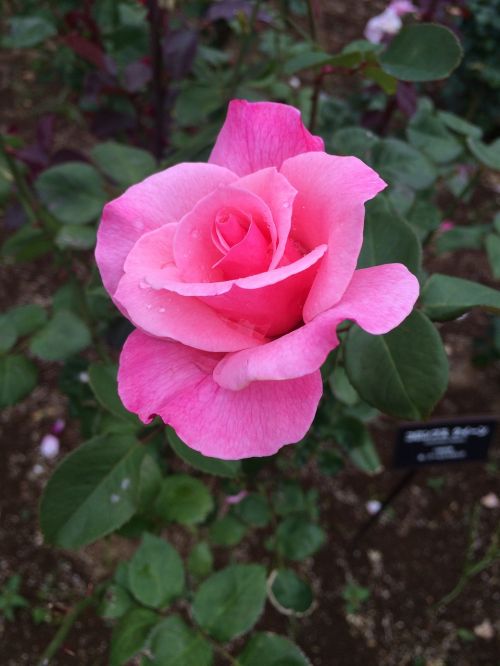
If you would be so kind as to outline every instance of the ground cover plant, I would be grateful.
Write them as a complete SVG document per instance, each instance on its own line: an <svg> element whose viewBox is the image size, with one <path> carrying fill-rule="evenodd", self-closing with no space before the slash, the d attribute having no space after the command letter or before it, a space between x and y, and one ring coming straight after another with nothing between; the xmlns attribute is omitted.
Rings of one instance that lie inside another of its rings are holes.
<svg viewBox="0 0 500 666"><path fill-rule="evenodd" d="M16 570L2 569L0 612L6 637L22 617L43 632L43 643L28 658L42 664L76 663L276 666L358 662L356 654L340 647L350 630L377 644L365 611L373 602L381 551L363 546L365 519L352 532L348 507L331 533L333 488L349 496L344 483L372 484L388 461L387 432L401 421L426 421L430 416L485 411L481 397L449 398L456 376L455 347L442 338L479 315L481 336L467 331L468 353L482 371L487 392L499 380L500 228L497 197L500 154L497 124L488 104L464 108L462 89L476 83L487 101L495 95L494 63L486 42L479 46L474 31L487 30L480 3L393 2L339 47L328 42L326 3L99 0L92 2L35 3L24 0L8 4L2 40L4 57L29 73L27 81L9 83L13 96L40 89L33 111L24 117L12 108L2 119L0 147L0 198L5 222L1 250L6 278L45 274L42 298L35 279L16 300L7 295L0 321L0 403L6 423L29 410L44 383L65 400L52 414L46 391L41 398L45 435L30 480L44 479L37 520L46 552L88 553L98 569L88 589L59 605L47 581L30 588ZM424 645L429 623L447 623L446 614L468 585L498 584L499 535L496 493L485 493L458 522L466 541L455 556L460 565L441 594L428 594L420 643L382 646L377 659L387 663L492 663L496 628L488 616L472 623L458 616L444 648ZM350 624L329 641L314 634L315 616L331 620L322 586L336 552L342 551L342 581L335 584L337 607ZM93 618L100 639L71 648L81 617ZM396 522L382 492L367 509L396 534ZM373 572L358 580L351 574L361 548ZM448 478L428 475L427 490L438 501ZM71 434L71 453L54 463L66 433ZM2 649L9 664L21 659L10 642ZM498 481L498 463L492 460L484 478Z"/></svg>

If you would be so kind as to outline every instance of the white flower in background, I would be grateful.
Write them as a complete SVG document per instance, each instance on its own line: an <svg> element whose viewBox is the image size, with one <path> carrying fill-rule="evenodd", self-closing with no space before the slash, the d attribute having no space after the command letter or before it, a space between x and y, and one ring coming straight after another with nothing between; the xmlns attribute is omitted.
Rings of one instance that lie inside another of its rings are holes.
<svg viewBox="0 0 500 666"><path fill-rule="evenodd" d="M481 504L485 507L489 509L494 509L500 507L500 501L498 497L495 493L491 492L481 498Z"/></svg>
<svg viewBox="0 0 500 666"><path fill-rule="evenodd" d="M366 39L373 43L381 43L386 36L394 36L399 32L403 24L401 17L408 13L412 13L418 10L409 0L393 0L382 13L371 18L368 22L365 28L364 35Z"/></svg>
<svg viewBox="0 0 500 666"><path fill-rule="evenodd" d="M59 439L55 436L51 434L46 434L42 439L40 445L40 452L43 457L49 459L53 459L58 455L60 446L59 443Z"/></svg>
<svg viewBox="0 0 500 666"><path fill-rule="evenodd" d="M369 514L373 515L378 513L381 510L382 506L381 502L377 500L370 500L366 502L366 508Z"/></svg>

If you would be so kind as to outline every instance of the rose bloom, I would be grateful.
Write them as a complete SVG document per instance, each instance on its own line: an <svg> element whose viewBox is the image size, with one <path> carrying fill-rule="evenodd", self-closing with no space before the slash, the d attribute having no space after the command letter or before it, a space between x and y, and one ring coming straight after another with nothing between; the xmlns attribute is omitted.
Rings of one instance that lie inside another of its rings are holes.
<svg viewBox="0 0 500 666"><path fill-rule="evenodd" d="M364 204L386 186L379 176L358 158L327 155L322 140L308 132L295 108L277 103L234 101L229 106L227 118L207 163L182 163L149 177L106 205L98 233L96 257L105 287L120 310L138 328L128 338L121 353L118 380L119 394L125 406L147 424L157 415L173 427L186 444L205 455L229 460L274 454L281 446L302 440L313 420L322 392L320 366L339 343L335 328L346 319L353 320L371 334L384 334L399 324L410 312L418 295L418 280L400 263L355 270L363 238Z"/></svg>

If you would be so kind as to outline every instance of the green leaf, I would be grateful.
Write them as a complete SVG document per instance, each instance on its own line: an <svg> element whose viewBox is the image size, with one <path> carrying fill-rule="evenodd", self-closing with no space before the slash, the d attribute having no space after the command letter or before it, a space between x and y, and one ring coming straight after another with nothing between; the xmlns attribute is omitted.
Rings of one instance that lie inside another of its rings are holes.
<svg viewBox="0 0 500 666"><path fill-rule="evenodd" d="M385 198L381 197L368 203L366 207L367 212L365 224L363 245L358 262L358 268L364 268L381 264L399 262L404 264L414 273L418 275L420 271L421 257L421 246L413 230L404 219L390 209Z"/></svg>
<svg viewBox="0 0 500 666"><path fill-rule="evenodd" d="M144 454L144 448L131 436L97 436L77 448L63 460L47 483L41 502L40 523L46 542L66 548L78 548L109 534L130 519L137 509L140 464Z"/></svg>
<svg viewBox="0 0 500 666"><path fill-rule="evenodd" d="M331 61L332 57L330 54L324 52L311 50L293 56L284 63L283 72L286 76L291 76L302 70L327 64Z"/></svg>
<svg viewBox="0 0 500 666"><path fill-rule="evenodd" d="M213 499L206 485L196 478L183 474L169 476L163 480L159 495L155 505L155 511L164 521L172 521L187 525L193 525L204 521L213 508Z"/></svg>
<svg viewBox="0 0 500 666"><path fill-rule="evenodd" d="M438 228L442 219L442 215L439 209L432 203L423 199L417 199L407 214L407 219L410 224L420 239L423 240L432 232Z"/></svg>
<svg viewBox="0 0 500 666"><path fill-rule="evenodd" d="M500 138L497 139L489 145L486 144L478 139L467 137L467 145L475 157L483 164L489 168L495 170L500 170Z"/></svg>
<svg viewBox="0 0 500 666"><path fill-rule="evenodd" d="M105 592L104 597L98 611L100 616L107 619L117 619L121 617L132 608L135 604L130 595L125 588L120 585L112 583L108 586Z"/></svg>
<svg viewBox="0 0 500 666"><path fill-rule="evenodd" d="M237 477L241 471L241 461L222 460L205 456L185 445L178 437L172 429L167 430L167 436L170 444L175 453L183 460L194 468L203 472L217 476L232 478Z"/></svg>
<svg viewBox="0 0 500 666"><path fill-rule="evenodd" d="M17 49L24 48L30 48L36 46L57 33L56 26L51 22L45 18L40 16L15 16L8 19L9 28L9 32L2 40L2 47L7 48Z"/></svg>
<svg viewBox="0 0 500 666"><path fill-rule="evenodd" d="M366 79L371 80L378 84L387 95L394 95L396 92L398 83L397 78L387 73L377 64L370 64L363 69L363 74Z"/></svg>
<svg viewBox="0 0 500 666"><path fill-rule="evenodd" d="M30 393L35 387L37 383L37 372L36 368L31 361L20 355L14 354L0 357L0 409L15 404Z"/></svg>
<svg viewBox="0 0 500 666"><path fill-rule="evenodd" d="M346 339L344 349L345 366L351 382L363 399L370 404L388 414L407 419L421 419L427 417L446 389L448 377L448 363L441 339L432 323L420 312L414 311L399 327L384 335L370 335L355 325L351 328Z"/></svg>
<svg viewBox="0 0 500 666"><path fill-rule="evenodd" d="M103 188L101 177L94 167L80 162L69 162L46 169L35 181L35 187L41 199L53 215L64 224L85 224L97 218L101 212L107 198Z"/></svg>
<svg viewBox="0 0 500 666"><path fill-rule="evenodd" d="M129 662L145 645L148 637L152 629L157 623L159 618L156 613L150 610L142 608L136 608L131 610L124 616L121 619L114 629L111 641L110 657L109 666L120 666Z"/></svg>
<svg viewBox="0 0 500 666"><path fill-rule="evenodd" d="M117 416L138 424L137 418L125 409L119 397L117 389L117 367L115 364L93 363L89 366L88 372L90 385L99 403L106 409Z"/></svg>
<svg viewBox="0 0 500 666"><path fill-rule="evenodd" d="M500 235L496 233L490 233L486 238L485 244L492 273L495 279L500 279Z"/></svg>
<svg viewBox="0 0 500 666"><path fill-rule="evenodd" d="M465 279L439 274L433 274L426 282L421 293L421 303L426 314L433 320L442 321L456 318L475 307L479 307L491 312L500 313L500 291Z"/></svg>
<svg viewBox="0 0 500 666"><path fill-rule="evenodd" d="M153 503L156 499L160 490L163 477L160 467L152 455L147 450L141 465L139 483L139 511L149 513Z"/></svg>
<svg viewBox="0 0 500 666"><path fill-rule="evenodd" d="M298 484L291 482L287 482L280 485L280 486L273 496L273 500L275 511L280 515L284 516L299 512L304 512L307 510L306 499L303 490Z"/></svg>
<svg viewBox="0 0 500 666"><path fill-rule="evenodd" d="M252 564L236 565L228 567L214 574L201 584L195 595L192 607L192 615L196 622L215 639L222 642L228 641L250 630L254 625L263 611L266 597L266 572L263 566Z"/></svg>
<svg viewBox="0 0 500 666"><path fill-rule="evenodd" d="M377 450L366 426L358 419L348 416L343 416L333 426L332 433L335 439L348 455L354 465L363 472L369 474L378 474L383 468Z"/></svg>
<svg viewBox="0 0 500 666"><path fill-rule="evenodd" d="M336 131L333 135L331 143L331 149L334 154L343 155L350 155L355 156L365 161L369 161L372 148L378 143L379 138L370 131L360 127L345 127Z"/></svg>
<svg viewBox="0 0 500 666"><path fill-rule="evenodd" d="M445 163L455 159L463 152L463 146L461 142L453 136L439 117L431 111L424 109L419 109L411 119L407 127L407 135L410 142L413 146L420 150L437 163Z"/></svg>
<svg viewBox="0 0 500 666"><path fill-rule="evenodd" d="M198 542L192 549L189 555L187 563L188 571L194 576L201 578L208 576L213 571L213 556L209 545L205 542Z"/></svg>
<svg viewBox="0 0 500 666"><path fill-rule="evenodd" d="M337 365L336 366L328 381L333 394L337 400L338 400L349 406L354 405L360 401L359 395L358 394L350 382L343 366Z"/></svg>
<svg viewBox="0 0 500 666"><path fill-rule="evenodd" d="M278 635L270 633L256 633L250 639L238 659L239 666L311 666L309 661L296 645L288 639Z"/></svg>
<svg viewBox="0 0 500 666"><path fill-rule="evenodd" d="M80 318L70 311L61 309L55 312L53 318L31 339L30 349L33 354L43 360L50 361L57 361L64 360L88 347L91 342L91 338L90 331Z"/></svg>
<svg viewBox="0 0 500 666"><path fill-rule="evenodd" d="M259 527L264 527L268 525L271 519L271 511L268 503L264 496L254 493L250 493L239 503L233 507L234 513L244 522L252 526Z"/></svg>
<svg viewBox="0 0 500 666"><path fill-rule="evenodd" d="M436 250L439 255L445 252L451 252L460 249L482 249L484 240L489 229L489 225L475 225L473 226L458 226L443 233L436 239Z"/></svg>
<svg viewBox="0 0 500 666"><path fill-rule="evenodd" d="M481 128L470 123L457 115L447 111L439 111L438 116L445 124L450 129L455 132L464 136L469 136L473 138L480 139L483 133Z"/></svg>
<svg viewBox="0 0 500 666"><path fill-rule="evenodd" d="M156 163L154 157L147 151L131 146L122 144L112 141L109 141L95 145L92 149L91 154L92 158L104 173L121 186L127 187L141 181L155 171L156 167Z"/></svg>
<svg viewBox="0 0 500 666"><path fill-rule="evenodd" d="M200 635L187 626L179 615L171 615L165 619L154 628L148 640L148 653L153 654L153 658L145 657L142 664L153 666L212 666L213 660L213 650L210 644Z"/></svg>
<svg viewBox="0 0 500 666"><path fill-rule="evenodd" d="M8 314L0 315L0 355L10 350L16 343L18 335L16 327L11 317Z"/></svg>
<svg viewBox="0 0 500 666"><path fill-rule="evenodd" d="M9 318L11 318L14 324L18 334L21 337L31 334L42 327L47 322L47 314L44 308L35 304L28 304L15 307L8 311Z"/></svg>
<svg viewBox="0 0 500 666"><path fill-rule="evenodd" d="M78 250L86 250L91 249L95 246L96 240L96 231L93 227L67 224L62 226L57 233L55 241L57 246L61 248L68 248Z"/></svg>
<svg viewBox="0 0 500 666"><path fill-rule="evenodd" d="M33 260L49 252L52 248L52 244L43 230L34 228L26 225L13 234L8 237L2 246L2 256L11 257L16 261L21 262Z"/></svg>
<svg viewBox="0 0 500 666"><path fill-rule="evenodd" d="M373 165L383 178L391 184L399 184L406 185L416 190L426 189L433 184L437 176L436 169L430 160L420 151L404 141L390 138L379 141L373 148Z"/></svg>
<svg viewBox="0 0 500 666"><path fill-rule="evenodd" d="M210 539L212 543L218 546L232 547L238 544L244 536L247 530L246 526L233 516L228 514L213 523L210 528Z"/></svg>
<svg viewBox="0 0 500 666"><path fill-rule="evenodd" d="M432 81L446 78L459 64L463 54L460 44L454 33L444 26L428 23L419 23L406 26L394 37L385 51L380 57L380 63L383 70L389 74L403 81Z"/></svg>
<svg viewBox="0 0 500 666"><path fill-rule="evenodd" d="M289 516L280 523L276 531L276 548L279 553L288 559L296 561L304 559L313 555L326 541L326 536L321 527L300 516Z"/></svg>
<svg viewBox="0 0 500 666"><path fill-rule="evenodd" d="M496 214L493 221L493 226L496 231L500 234L500 212Z"/></svg>
<svg viewBox="0 0 500 666"><path fill-rule="evenodd" d="M302 615L310 609L313 603L314 599L313 593L311 587L291 569L280 569L273 572L268 583L268 592L271 603L281 612L287 615Z"/></svg>
<svg viewBox="0 0 500 666"><path fill-rule="evenodd" d="M184 570L182 561L178 553L168 542L147 532L143 538L141 544L130 561L128 567L128 579L129 589L137 600L144 605L156 608L165 608L184 591Z"/></svg>

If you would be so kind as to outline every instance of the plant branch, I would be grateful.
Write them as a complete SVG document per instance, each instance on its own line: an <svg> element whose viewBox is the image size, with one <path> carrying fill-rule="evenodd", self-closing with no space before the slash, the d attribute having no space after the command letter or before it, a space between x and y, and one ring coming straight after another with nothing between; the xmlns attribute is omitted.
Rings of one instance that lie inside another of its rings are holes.
<svg viewBox="0 0 500 666"><path fill-rule="evenodd" d="M233 97L238 85L241 72L246 57L249 51L255 35L255 30L254 30L262 0L255 0L255 2L249 20L247 32L244 39L242 40L239 52L235 63L233 76L229 88L228 98L231 99Z"/></svg>
<svg viewBox="0 0 500 666"><path fill-rule="evenodd" d="M150 43L153 73L152 82L152 98L154 110L155 124L154 154L158 162L161 160L165 143L164 130L164 116L165 98L166 92L165 88L163 58L161 41L163 21L165 14L165 10L161 9L157 0L147 0L147 15L149 24L150 36Z"/></svg>
<svg viewBox="0 0 500 666"><path fill-rule="evenodd" d="M38 666L49 666L50 661L59 650L73 626L79 617L87 608L95 603L102 590L102 586L98 585L94 590L92 594L82 599L74 605L72 609L68 612L51 642L44 651L36 665Z"/></svg>

